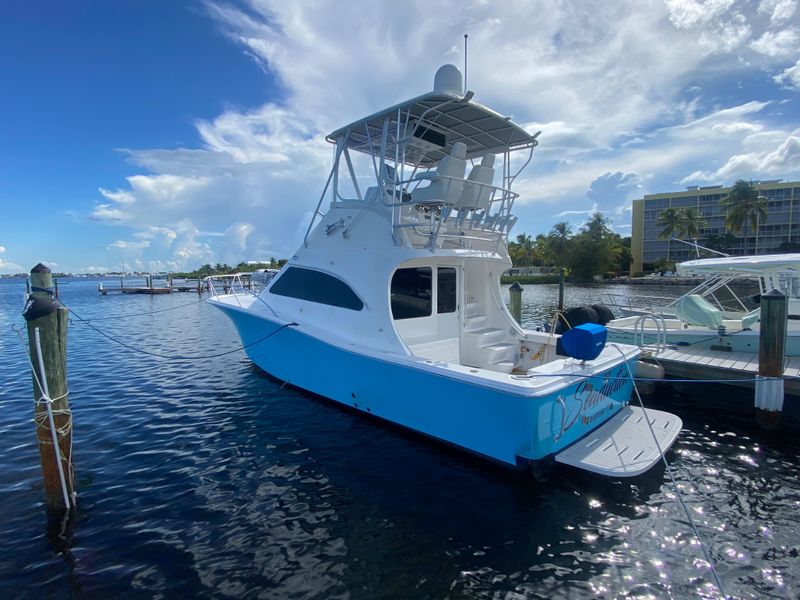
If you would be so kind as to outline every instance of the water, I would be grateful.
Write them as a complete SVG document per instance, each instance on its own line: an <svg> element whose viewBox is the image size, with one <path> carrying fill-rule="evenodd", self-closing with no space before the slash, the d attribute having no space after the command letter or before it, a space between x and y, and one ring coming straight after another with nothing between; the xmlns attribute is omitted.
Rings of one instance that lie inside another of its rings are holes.
<svg viewBox="0 0 800 600"><path fill-rule="evenodd" d="M62 288L62 300L86 319L125 315L181 306L175 310L92 322L95 326L137 348L169 355L232 353L212 359L178 362L129 351L75 322L70 327L69 370L80 510L64 532L47 525L33 424L30 380L23 351L10 326L19 324L24 282L0 281L0 598L165 598L169 597L260 598L658 598L717 597L710 574L662 467L634 480L613 481L571 470L558 470L545 485L500 469L281 385L253 366L237 348L239 341L227 318L189 293L166 296L97 296L95 281L73 280ZM797 431L763 434L751 423L751 393L714 386L665 386L647 400L650 406L680 413L686 425L669 457L682 492L730 594L743 598L796 598L800 592L800 484ZM528 324L538 324L556 302L556 286L526 286L523 299ZM641 295L642 287L567 288L568 304L597 302L604 291Z"/></svg>

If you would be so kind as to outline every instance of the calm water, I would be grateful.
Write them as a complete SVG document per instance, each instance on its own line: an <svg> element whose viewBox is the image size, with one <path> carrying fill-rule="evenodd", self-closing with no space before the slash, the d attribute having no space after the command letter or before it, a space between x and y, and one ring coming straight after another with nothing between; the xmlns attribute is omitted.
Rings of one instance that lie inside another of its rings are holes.
<svg viewBox="0 0 800 600"><path fill-rule="evenodd" d="M47 527L32 416L31 385L25 357L11 325L21 325L22 281L0 281L0 598L506 598L660 598L717 597L711 577L662 467L631 481L612 481L571 470L557 470L547 484L539 484L339 408L307 393L285 388L249 363L242 351L215 358L178 362L126 350L73 321L70 331L69 380L73 412L79 511L65 533ZM796 430L763 434L750 422L751 395L711 385L662 386L647 402L680 413L686 425L670 457L681 489L715 561L728 593L741 598L796 598L800 592L800 472L796 464L800 446ZM62 301L86 318L121 317L94 321L96 326L138 348L168 355L212 354L236 349L239 341L227 318L189 293L160 297L98 297L95 281L75 280L62 287ZM527 286L524 295L528 324L538 323L556 303L555 286ZM567 288L568 303L596 302L605 291L641 294L643 288ZM174 306L177 310L120 318Z"/></svg>

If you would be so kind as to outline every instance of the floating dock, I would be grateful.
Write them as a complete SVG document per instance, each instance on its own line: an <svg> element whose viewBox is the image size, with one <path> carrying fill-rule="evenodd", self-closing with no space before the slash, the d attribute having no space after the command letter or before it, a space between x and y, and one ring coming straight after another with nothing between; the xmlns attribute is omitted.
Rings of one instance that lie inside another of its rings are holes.
<svg viewBox="0 0 800 600"><path fill-rule="evenodd" d="M726 384L752 388L759 368L759 356L757 352L750 353L742 352L715 351L697 347L670 346L657 352L649 352L644 356L663 366L666 374L676 378L702 380L726 380ZM785 357L784 362L784 389L786 395L800 396L800 357ZM742 379L740 383L735 380Z"/></svg>
<svg viewBox="0 0 800 600"><path fill-rule="evenodd" d="M175 281L171 278L156 280L149 275L144 281L144 285L139 285L142 283L141 278L126 283L124 279L120 278L119 282L119 286L108 286L102 283L98 284L98 292L102 295L106 295L110 293L127 294L137 294L156 295L169 294L177 292L195 292L199 294L208 291L208 287L206 283L199 279L190 279Z"/></svg>

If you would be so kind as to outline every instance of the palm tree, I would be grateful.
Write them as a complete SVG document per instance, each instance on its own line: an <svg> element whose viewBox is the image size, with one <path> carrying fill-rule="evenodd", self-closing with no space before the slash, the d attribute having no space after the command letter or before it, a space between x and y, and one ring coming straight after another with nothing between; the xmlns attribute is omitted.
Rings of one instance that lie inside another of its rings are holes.
<svg viewBox="0 0 800 600"><path fill-rule="evenodd" d="M572 227L568 222L564 221L555 223L547 237L547 248L552 257L560 264L564 264L564 258L566 255L572 233Z"/></svg>
<svg viewBox="0 0 800 600"><path fill-rule="evenodd" d="M768 212L767 198L760 194L753 182L740 179L736 181L728 195L721 202L726 208L726 229L733 233L739 233L746 224L750 224L750 229L755 231L756 237L755 253L758 253L758 235L759 223L766 220Z"/></svg>
<svg viewBox="0 0 800 600"><path fill-rule="evenodd" d="M666 208L659 215L657 223L662 228L659 234L659 238L666 238L668 243L667 250L667 261L670 257L670 251L671 239L674 234L681 232L683 224L683 210L675 208Z"/></svg>
<svg viewBox="0 0 800 600"><path fill-rule="evenodd" d="M525 254L525 258L526 266L533 266L534 239L528 234L522 233L517 236L517 242Z"/></svg>
<svg viewBox="0 0 800 600"><path fill-rule="evenodd" d="M695 247L699 258L699 251L696 242L699 234L699 230L707 224L705 219L698 209L693 207L689 207L681 210L681 219L679 231L680 237L688 237L695 242Z"/></svg>

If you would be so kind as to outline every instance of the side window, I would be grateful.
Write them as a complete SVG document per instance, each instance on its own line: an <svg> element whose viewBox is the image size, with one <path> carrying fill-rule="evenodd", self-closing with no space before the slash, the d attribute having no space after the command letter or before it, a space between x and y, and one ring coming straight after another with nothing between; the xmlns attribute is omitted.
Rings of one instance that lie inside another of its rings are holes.
<svg viewBox="0 0 800 600"><path fill-rule="evenodd" d="M437 271L437 313L451 313L456 311L457 307L457 292L456 269L452 267L439 267Z"/></svg>
<svg viewBox="0 0 800 600"><path fill-rule="evenodd" d="M432 269L429 267L399 268L393 275L391 285L391 305L393 319L406 319L430 316L432 312Z"/></svg>
<svg viewBox="0 0 800 600"><path fill-rule="evenodd" d="M269 289L270 293L343 308L359 311L363 309L363 303L347 284L335 277L315 270L297 267L290 267L277 279Z"/></svg>

